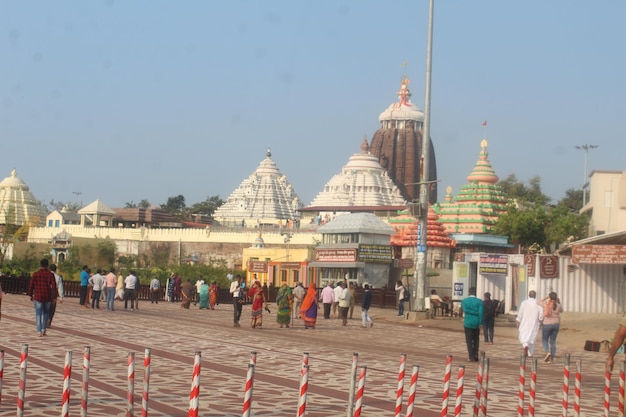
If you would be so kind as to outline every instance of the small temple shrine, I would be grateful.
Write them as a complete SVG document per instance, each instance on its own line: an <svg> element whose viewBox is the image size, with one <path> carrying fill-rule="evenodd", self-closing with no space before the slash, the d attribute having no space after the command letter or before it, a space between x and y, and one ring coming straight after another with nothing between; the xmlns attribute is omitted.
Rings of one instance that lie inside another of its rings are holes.
<svg viewBox="0 0 626 417"><path fill-rule="evenodd" d="M10 176L3 179L0 183L0 228L8 224L18 226L30 225L34 226L44 224L47 213L46 209L34 196L30 191L29 187L23 180L18 177L15 169L13 169Z"/></svg>
<svg viewBox="0 0 626 417"><path fill-rule="evenodd" d="M213 216L220 225L243 227L257 227L266 226L275 227L291 225L295 222L299 222L300 214L299 210L303 205L285 176L281 172L271 157L271 152L268 148L265 158L251 175L240 183L239 187L232 192L223 205L216 210Z"/></svg>
<svg viewBox="0 0 626 417"><path fill-rule="evenodd" d="M381 126L373 135L370 147L371 153L377 157L381 165L387 172L400 191L404 199L410 202L419 200L420 183L423 169L422 146L422 131L424 120L424 113L411 102L411 94L409 87L410 80L405 76L401 79L401 86L397 93L398 101L392 104L380 114L379 119ZM428 176L429 181L436 181L437 175L435 152L432 142L429 137ZM437 200L437 190L436 183L432 183L429 193L429 203L434 204Z"/></svg>
<svg viewBox="0 0 626 417"><path fill-rule="evenodd" d="M487 142L484 138L481 142L481 150L478 161L468 177L469 183L462 186L456 197L451 196L452 190L449 186L446 191L445 202L433 205L435 212L440 216L439 220L443 225L448 233L479 234L485 234L489 232L501 213L506 211L507 197L498 184L498 179L488 159Z"/></svg>

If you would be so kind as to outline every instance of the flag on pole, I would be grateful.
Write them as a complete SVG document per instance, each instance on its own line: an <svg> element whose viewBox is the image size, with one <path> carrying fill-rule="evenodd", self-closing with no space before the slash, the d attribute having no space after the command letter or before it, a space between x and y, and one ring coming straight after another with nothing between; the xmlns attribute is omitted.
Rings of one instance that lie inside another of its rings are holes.
<svg viewBox="0 0 626 417"><path fill-rule="evenodd" d="M486 120L482 122L482 127L486 127L487 125L487 121Z"/></svg>

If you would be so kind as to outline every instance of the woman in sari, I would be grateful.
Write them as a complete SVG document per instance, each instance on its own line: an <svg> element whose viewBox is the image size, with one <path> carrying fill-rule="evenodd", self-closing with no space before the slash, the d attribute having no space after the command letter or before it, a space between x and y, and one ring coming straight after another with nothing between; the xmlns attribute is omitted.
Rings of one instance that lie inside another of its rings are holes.
<svg viewBox="0 0 626 417"><path fill-rule="evenodd" d="M190 280L186 280L181 286L181 293L182 297L181 308L189 309L192 301L194 287Z"/></svg>
<svg viewBox="0 0 626 417"><path fill-rule="evenodd" d="M208 309L209 307L209 285L205 283L204 283L200 286L199 295L199 308L202 309Z"/></svg>
<svg viewBox="0 0 626 417"><path fill-rule="evenodd" d="M210 310L214 310L216 303L217 305L218 295L218 286L216 282L214 281L211 285L209 289L209 300Z"/></svg>
<svg viewBox="0 0 626 417"><path fill-rule="evenodd" d="M249 290L247 295L250 300L252 300L251 319L251 328L262 328L262 317L263 309L266 308L266 299L265 294L261 285L257 279L253 284Z"/></svg>
<svg viewBox="0 0 626 417"><path fill-rule="evenodd" d="M291 320L292 304L293 297L291 288L284 282L277 292L277 322L281 328L284 326L288 329Z"/></svg>
<svg viewBox="0 0 626 417"><path fill-rule="evenodd" d="M302 305L300 311L300 315L304 322L305 329L314 329L316 324L317 315L318 309L318 303L317 292L314 284L311 284L308 289L306 294L302 302Z"/></svg>

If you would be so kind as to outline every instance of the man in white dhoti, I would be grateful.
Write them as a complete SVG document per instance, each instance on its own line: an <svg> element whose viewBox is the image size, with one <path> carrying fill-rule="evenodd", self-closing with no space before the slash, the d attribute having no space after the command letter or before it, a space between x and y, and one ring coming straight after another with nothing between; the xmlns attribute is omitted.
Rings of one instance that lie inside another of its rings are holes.
<svg viewBox="0 0 626 417"><path fill-rule="evenodd" d="M529 298L521 303L516 320L519 332L519 340L524 349L524 355L528 357L533 356L535 342L541 322L543 319L543 310L536 300L536 291L529 291Z"/></svg>

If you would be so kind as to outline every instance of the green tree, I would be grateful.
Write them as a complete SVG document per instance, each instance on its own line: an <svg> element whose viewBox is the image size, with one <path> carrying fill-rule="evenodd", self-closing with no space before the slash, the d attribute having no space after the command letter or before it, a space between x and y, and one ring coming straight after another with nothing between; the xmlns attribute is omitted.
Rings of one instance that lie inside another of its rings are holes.
<svg viewBox="0 0 626 417"><path fill-rule="evenodd" d="M527 202L543 205L550 203L550 198L541 191L541 179L537 176L530 178L528 182L528 186L518 180L515 174L512 174L503 180L501 180L497 183L511 200L515 200L520 203Z"/></svg>
<svg viewBox="0 0 626 417"><path fill-rule="evenodd" d="M560 204L551 208L549 212L549 220L545 229L547 243L551 251L556 250L562 243L573 240L577 240L586 237L589 219L586 214L581 215L572 211L566 204Z"/></svg>
<svg viewBox="0 0 626 417"><path fill-rule="evenodd" d="M518 244L525 249L535 243L545 248L547 242L545 232L545 227L548 217L545 207L540 205L534 205L520 209L516 204L509 204L506 213L502 214L493 227L492 232L499 235L508 236L513 243Z"/></svg>
<svg viewBox="0 0 626 417"><path fill-rule="evenodd" d="M147 209L151 207L151 204L147 199L143 199L139 202L138 207L142 208Z"/></svg>
<svg viewBox="0 0 626 417"><path fill-rule="evenodd" d="M60 212L64 209L69 212L73 213L77 213L80 208L81 208L81 204L79 203L67 201L68 202L56 201L53 198L48 204L46 208L50 212L56 210Z"/></svg>
<svg viewBox="0 0 626 417"><path fill-rule="evenodd" d="M198 203L193 204L190 209L192 214L202 214L210 216L214 213L217 208L224 204L224 200L221 199L218 194L213 196L208 197L205 201Z"/></svg>
<svg viewBox="0 0 626 417"><path fill-rule="evenodd" d="M167 212L180 215L186 207L185 198L182 194L177 196L169 197L166 203L160 205L161 209Z"/></svg>
<svg viewBox="0 0 626 417"><path fill-rule="evenodd" d="M582 208L583 196L583 189L575 189L571 188L565 191L565 196L560 201L559 199L558 205L563 205L567 207L572 211L577 212Z"/></svg>

